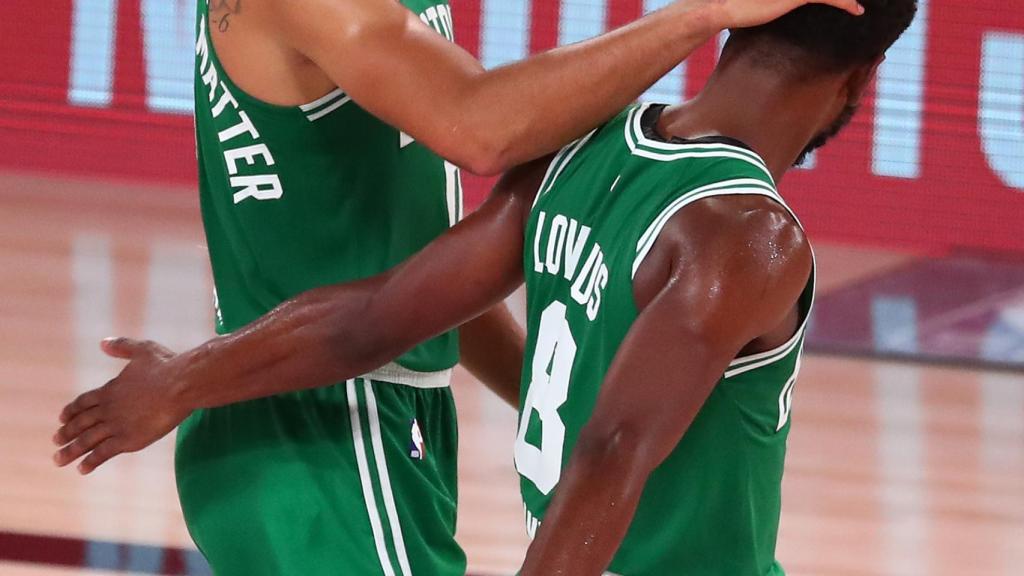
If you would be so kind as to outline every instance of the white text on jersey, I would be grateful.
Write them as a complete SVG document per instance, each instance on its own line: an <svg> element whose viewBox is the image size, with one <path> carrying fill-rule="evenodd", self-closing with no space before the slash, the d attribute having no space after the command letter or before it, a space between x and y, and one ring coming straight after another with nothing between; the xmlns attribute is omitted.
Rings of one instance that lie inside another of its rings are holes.
<svg viewBox="0 0 1024 576"><path fill-rule="evenodd" d="M535 517L524 504L526 528L528 536L531 540L535 539L537 531L541 524L541 520Z"/></svg>
<svg viewBox="0 0 1024 576"><path fill-rule="evenodd" d="M603 251L599 244L593 242L586 260L581 258L591 233L591 228L561 214L556 214L549 219L547 212L541 211L538 216L538 222L533 247L534 272L561 276L571 282L571 298L579 304L586 307L587 318L592 321L596 318L601 306L603 289L607 286L609 275Z"/></svg>
<svg viewBox="0 0 1024 576"><path fill-rule="evenodd" d="M200 19L200 27L195 54L201 58L200 71L202 82L209 90L209 101L213 103L220 88L219 98L211 110L213 118L219 117L229 105L237 112L238 123L219 132L217 137L222 144L245 134L249 135L251 144L224 149L223 154L229 177L229 184L234 189L233 200L236 205L249 198L260 200L273 200L281 198L283 191L279 177L275 173L239 175L238 161L243 160L249 166L253 166L259 158L265 167L273 166L275 161L268 147L259 141L260 134L244 110L240 110L238 103L226 84L218 76L218 72L209 55L209 45L206 33L206 16Z"/></svg>
<svg viewBox="0 0 1024 576"><path fill-rule="evenodd" d="M452 15L450 6L443 4L439 4L428 8L419 15L420 19L426 24L442 35L450 41L454 41L454 29Z"/></svg>

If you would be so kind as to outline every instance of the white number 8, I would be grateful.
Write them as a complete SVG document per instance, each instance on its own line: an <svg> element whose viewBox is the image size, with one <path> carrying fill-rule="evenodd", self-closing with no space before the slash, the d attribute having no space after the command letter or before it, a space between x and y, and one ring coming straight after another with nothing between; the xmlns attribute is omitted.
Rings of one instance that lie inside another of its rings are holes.
<svg viewBox="0 0 1024 576"><path fill-rule="evenodd" d="M542 494L547 495L558 483L560 478L565 435L565 426L557 411L567 400L569 381L577 349L566 318L566 306L557 300L547 307L542 315L532 363L531 381L519 423L514 455L516 469L522 476L531 480ZM527 431L533 411L538 413L542 426L540 446L534 446L526 441Z"/></svg>

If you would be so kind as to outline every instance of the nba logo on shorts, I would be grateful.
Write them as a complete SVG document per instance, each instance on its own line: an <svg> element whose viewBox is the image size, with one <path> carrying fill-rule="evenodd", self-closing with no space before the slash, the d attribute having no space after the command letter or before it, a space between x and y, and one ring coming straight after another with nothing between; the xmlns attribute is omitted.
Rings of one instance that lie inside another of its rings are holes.
<svg viewBox="0 0 1024 576"><path fill-rule="evenodd" d="M425 447L423 438L417 419L411 419L411 426L410 457L419 460L423 460L425 457Z"/></svg>

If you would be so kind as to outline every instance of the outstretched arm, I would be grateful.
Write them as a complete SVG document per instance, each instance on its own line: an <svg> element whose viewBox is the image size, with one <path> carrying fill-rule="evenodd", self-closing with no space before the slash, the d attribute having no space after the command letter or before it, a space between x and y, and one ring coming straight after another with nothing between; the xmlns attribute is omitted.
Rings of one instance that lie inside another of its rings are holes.
<svg viewBox="0 0 1024 576"><path fill-rule="evenodd" d="M397 2L376 0L273 0L274 28L284 31L287 44L313 62L360 105L379 118L404 131L440 155L471 172L491 174L554 151L619 111L716 33L724 29L762 24L807 3L824 3L857 13L862 10L856 0L680 0L664 9L595 39L559 48L513 64L488 71L466 51L440 36Z"/></svg>
<svg viewBox="0 0 1024 576"><path fill-rule="evenodd" d="M215 339L177 356L154 343L117 339L102 343L107 354L131 360L120 375L102 387L82 394L64 409L54 442L63 447L54 455L58 465L65 465L88 453L78 469L85 474L116 454L142 449L169 432L193 410L335 383L378 368L420 342L466 322L497 304L522 283L523 221L548 162L540 160L511 171L499 183L482 207L407 261L388 272L362 281L314 289L289 300L243 329Z"/></svg>
<svg viewBox="0 0 1024 576"><path fill-rule="evenodd" d="M563 479L527 556L521 575L594 576L607 568L628 529L649 474L673 451L731 360L746 344L781 325L793 308L807 280L811 265L810 251L801 232L784 209L763 198L732 197L700 201L677 214L663 232L634 281L634 294L642 311L622 345L604 381L594 412L580 435Z"/></svg>

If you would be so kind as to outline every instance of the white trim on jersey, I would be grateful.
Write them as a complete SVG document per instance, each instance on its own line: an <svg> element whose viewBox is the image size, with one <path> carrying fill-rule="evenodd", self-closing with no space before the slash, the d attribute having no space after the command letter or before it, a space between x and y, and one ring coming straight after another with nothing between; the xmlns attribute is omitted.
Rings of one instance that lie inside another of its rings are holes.
<svg viewBox="0 0 1024 576"><path fill-rule="evenodd" d="M353 436L353 444L356 456L362 491L380 564L385 576L395 576L388 554L381 521L377 507L372 484L360 420L359 407L354 378L346 381L346 390Z"/></svg>
<svg viewBox="0 0 1024 576"><path fill-rule="evenodd" d="M755 152L749 149L722 142L707 143L701 142L666 142L648 138L644 132L641 121L644 112L654 104L644 103L636 109L629 120L636 138L637 144L664 151L677 151L685 149L723 149L741 153L762 164L766 164L762 158Z"/></svg>
<svg viewBox="0 0 1024 576"><path fill-rule="evenodd" d="M714 158L716 157L737 159L748 163L754 166L760 170L771 180L771 174L769 170L761 164L744 155L729 151L696 151L678 152L671 154L666 154L637 148L632 151L633 155L657 161L667 162L684 159L697 158Z"/></svg>
<svg viewBox="0 0 1024 576"><path fill-rule="evenodd" d="M305 113L308 120L312 122L330 113L351 101L351 98L344 93L341 89L336 89L322 97L309 103L298 106L299 109Z"/></svg>
<svg viewBox="0 0 1024 576"><path fill-rule="evenodd" d="M556 170L562 159L574 143L572 143L559 150L552 159L547 168L533 200L533 207L535 207L537 202L551 177L552 173Z"/></svg>
<svg viewBox="0 0 1024 576"><path fill-rule="evenodd" d="M635 150L636 144L632 138L632 120L638 108L635 108L630 110L624 123L624 138L631 152ZM639 107L641 109L646 109L646 104L644 104Z"/></svg>
<svg viewBox="0 0 1024 576"><path fill-rule="evenodd" d="M792 374L781 391L778 401L780 418L775 432L781 431L789 421L791 414L793 390L801 368L802 359L802 355L798 355Z"/></svg>
<svg viewBox="0 0 1024 576"><path fill-rule="evenodd" d="M417 372L404 367L395 362L391 363L359 377L380 382L408 386L422 389L443 388L449 386L453 370L451 368L433 372Z"/></svg>
<svg viewBox="0 0 1024 576"><path fill-rule="evenodd" d="M672 161L690 158L710 158L715 157L732 158L746 162L760 169L774 186L774 180L764 161L757 153L745 148L724 143L671 143L655 141L644 136L641 124L642 114L653 104L644 103L630 111L625 122L624 133L625 139L632 154L638 156L657 161Z"/></svg>
<svg viewBox="0 0 1024 576"><path fill-rule="evenodd" d="M791 338L782 344L770 350L741 357L734 359L729 365L730 369L727 374L730 372L743 373L738 371L761 361L768 361L768 363L776 357L787 355L799 341L800 331L798 330Z"/></svg>
<svg viewBox="0 0 1024 576"><path fill-rule="evenodd" d="M384 504L391 530L397 556L403 576L412 576L396 506L393 494L384 451L377 405L371 382L364 379L364 387L371 438Z"/></svg>
<svg viewBox="0 0 1024 576"><path fill-rule="evenodd" d="M686 194L700 194L708 191L729 188L760 188L765 190L771 196L785 205L785 203L774 189L769 185L763 181L751 178L738 178L740 179L727 180L718 182L700 187L687 192ZM651 235L656 229L660 232L659 222L669 210L676 202L684 201L687 196L681 196L662 212L658 217L654 219L645 232L640 238L637 244L637 251L639 252L649 239Z"/></svg>
<svg viewBox="0 0 1024 576"><path fill-rule="evenodd" d="M346 96L343 98L336 101L328 107L324 108L313 114L307 116L308 120L312 122L330 113L351 101L350 97Z"/></svg>
<svg viewBox="0 0 1024 576"><path fill-rule="evenodd" d="M461 222L464 217L464 195L461 177L461 173L459 172L456 179L456 195L457 193L456 206L457 210L456 223Z"/></svg>
<svg viewBox="0 0 1024 576"><path fill-rule="evenodd" d="M457 180L459 179L458 168L453 164L445 160L443 161L445 174L445 188L446 206L450 228L458 224L460 211L458 207L458 203Z"/></svg>
<svg viewBox="0 0 1024 576"><path fill-rule="evenodd" d="M540 197L550 190L566 165L570 163L575 155L589 140L592 136L596 133L597 129L590 132L585 136L563 148L555 157L550 164L543 180L534 199L533 207L535 207Z"/></svg>
<svg viewBox="0 0 1024 576"><path fill-rule="evenodd" d="M302 111L307 112L320 107L340 96L344 96L344 92L339 88L336 89L313 101L299 106Z"/></svg>
<svg viewBox="0 0 1024 576"><path fill-rule="evenodd" d="M768 197L782 204L778 196L773 194L768 189L757 187L749 187L745 188L726 188L709 190L698 194L689 194L678 199L667 207L655 220L652 225L653 229L644 234L649 237L647 241L640 249L634 261L631 278L635 278L636 273L654 245L658 236L671 217L684 207L697 201L714 196L741 195L759 195Z"/></svg>
<svg viewBox="0 0 1024 576"><path fill-rule="evenodd" d="M724 377L729 378L769 365L790 354L795 347L800 343L806 328L806 319L791 338L785 343L774 349L762 354L768 354L763 359L755 362L750 362L751 357L761 355L759 354L735 359L729 366L734 366L738 364L742 365L726 371Z"/></svg>
<svg viewBox="0 0 1024 576"><path fill-rule="evenodd" d="M735 179L709 185L686 192L669 205L655 218L641 237L637 245L638 253L634 262L631 277L635 277L636 273L654 245L662 230L669 220L684 207L702 199L716 196L737 195L759 195L771 198L785 208L798 224L802 227L796 215L774 188L762 181L754 179ZM811 311L808 309L800 325L792 337L784 343L772 350L734 359L723 376L727 379L769 365L789 355L796 346L801 343L807 327ZM813 293L816 278L813 249L812 256L811 288Z"/></svg>

